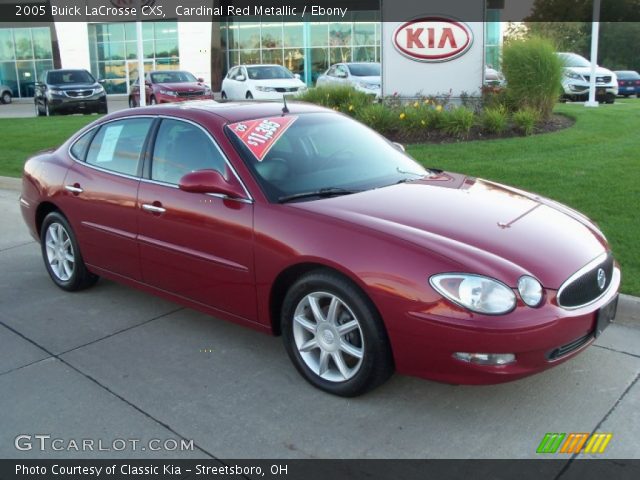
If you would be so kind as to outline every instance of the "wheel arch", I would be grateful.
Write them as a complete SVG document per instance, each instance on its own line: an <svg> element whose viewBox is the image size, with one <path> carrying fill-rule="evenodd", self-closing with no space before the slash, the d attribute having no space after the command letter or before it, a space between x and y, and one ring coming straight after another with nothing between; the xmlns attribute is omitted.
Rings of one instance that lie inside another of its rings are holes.
<svg viewBox="0 0 640 480"><path fill-rule="evenodd" d="M36 210L35 218L35 222L36 230L39 237L41 234L41 227L44 220L48 214L55 211L66 217L59 207L53 203L49 201L44 201L39 204Z"/></svg>
<svg viewBox="0 0 640 480"><path fill-rule="evenodd" d="M378 308L362 283L353 273L322 263L314 261L306 261L288 266L278 274L272 284L269 295L269 313L271 324L272 333L276 336L281 336L281 311L285 296L289 288L302 276L313 271L325 271L337 274L349 282L355 287L362 292L365 297L371 302L371 306L375 309L380 317L382 317Z"/></svg>

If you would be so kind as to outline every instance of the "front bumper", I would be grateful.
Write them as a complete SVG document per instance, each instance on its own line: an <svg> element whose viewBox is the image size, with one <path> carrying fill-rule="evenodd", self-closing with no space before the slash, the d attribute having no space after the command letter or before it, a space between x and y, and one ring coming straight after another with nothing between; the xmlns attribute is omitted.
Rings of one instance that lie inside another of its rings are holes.
<svg viewBox="0 0 640 480"><path fill-rule="evenodd" d="M573 357L594 342L597 311L616 298L620 283L620 270L616 265L612 281L606 293L594 303L574 310L566 310L556 305L555 291L548 291L545 303L540 308L529 308L520 302L514 311L504 316L491 316L474 315L472 319L448 315L452 308L451 304L444 300L421 311L408 311L396 322L388 326L397 372L452 384L492 384L510 381L544 371ZM514 353L516 358L515 362L507 365L481 365L462 361L453 357L454 352L487 353Z"/></svg>
<svg viewBox="0 0 640 480"><path fill-rule="evenodd" d="M588 98L590 86L589 82L576 80L563 83L564 96L574 98ZM614 95L618 95L618 87L617 83L596 83L596 96L603 96L609 94Z"/></svg>
<svg viewBox="0 0 640 480"><path fill-rule="evenodd" d="M68 97L64 95L52 95L47 98L47 101L51 110L58 112L66 111L69 112L93 112L106 111L107 105L107 98L105 93L104 93L83 97Z"/></svg>

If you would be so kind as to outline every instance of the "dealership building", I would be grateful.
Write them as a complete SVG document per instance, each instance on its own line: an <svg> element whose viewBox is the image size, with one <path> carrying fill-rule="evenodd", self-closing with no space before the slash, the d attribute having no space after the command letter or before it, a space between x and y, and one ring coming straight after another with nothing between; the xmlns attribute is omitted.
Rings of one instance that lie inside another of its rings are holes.
<svg viewBox="0 0 640 480"><path fill-rule="evenodd" d="M333 63L354 61L383 62L381 50L383 25L377 11L350 12L340 22L278 21L274 17L236 20L232 16L221 21L200 22L169 20L142 23L144 70L185 69L209 82L217 89L228 69L237 64L272 63L283 65L300 76L310 86ZM96 78L105 80L105 88L109 94L126 94L138 74L136 23L57 22L54 18L51 22L0 24L0 83L10 86L15 97L33 97L34 83L44 71L54 68L81 68L89 70ZM498 65L502 36L499 10L487 8L483 25L484 62L488 65Z"/></svg>

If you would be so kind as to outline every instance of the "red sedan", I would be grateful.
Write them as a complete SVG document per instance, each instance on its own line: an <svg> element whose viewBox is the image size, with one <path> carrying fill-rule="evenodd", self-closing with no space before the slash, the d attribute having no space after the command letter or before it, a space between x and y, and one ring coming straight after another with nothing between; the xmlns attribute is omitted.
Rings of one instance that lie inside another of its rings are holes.
<svg viewBox="0 0 640 480"><path fill-rule="evenodd" d="M181 102L191 100L214 100L213 93L209 86L205 84L202 78L197 78L192 74L186 71L170 71L163 70L146 73L145 79L146 105ZM140 105L140 98L139 83L137 79L132 87L129 97L129 106L132 108Z"/></svg>
<svg viewBox="0 0 640 480"><path fill-rule="evenodd" d="M316 387L345 397L360 394L384 382L395 371L450 383L485 384L511 380L542 371L571 358L591 344L615 315L621 274L603 234L586 217L552 200L492 182L420 166L397 146L356 121L333 111L305 104L292 104L288 109L274 103L228 104L193 102L180 107L168 105L113 113L84 128L56 150L36 155L25 164L20 208L32 235L41 242L45 266L55 285L70 292L94 285L100 276L136 287L199 310L271 334L282 335L287 352L302 376Z"/></svg>

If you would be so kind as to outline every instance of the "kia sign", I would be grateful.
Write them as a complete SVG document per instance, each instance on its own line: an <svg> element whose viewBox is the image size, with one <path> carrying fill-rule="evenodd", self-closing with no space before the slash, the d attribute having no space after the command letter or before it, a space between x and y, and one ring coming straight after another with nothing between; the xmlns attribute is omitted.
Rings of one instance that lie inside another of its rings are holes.
<svg viewBox="0 0 640 480"><path fill-rule="evenodd" d="M481 22L462 21L463 18L484 18L485 1L451 0L444 2L421 1L424 11L416 16L398 20L398 12L410 2L415 12L415 0L391 0L382 2L381 18L382 22L381 42L382 52L382 95L387 96L396 94L402 97L438 96L451 97L453 101L465 94L481 96L485 59L484 46L485 24ZM464 17L459 12L466 12Z"/></svg>
<svg viewBox="0 0 640 480"><path fill-rule="evenodd" d="M397 28L393 35L393 44L400 53L411 59L424 62L442 62L452 60L466 53L473 44L473 34L470 28L464 23L443 17L425 17L404 23Z"/></svg>

